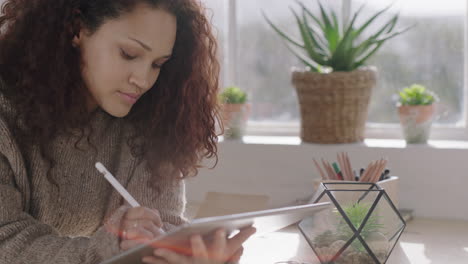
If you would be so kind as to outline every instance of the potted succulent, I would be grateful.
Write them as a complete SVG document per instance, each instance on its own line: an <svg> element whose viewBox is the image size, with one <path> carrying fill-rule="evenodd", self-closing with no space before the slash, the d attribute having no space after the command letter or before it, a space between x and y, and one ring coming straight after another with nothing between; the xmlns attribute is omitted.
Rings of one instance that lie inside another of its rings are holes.
<svg viewBox="0 0 468 264"><path fill-rule="evenodd" d="M230 86L225 88L223 92L219 96L221 103L222 115L224 130L224 137L227 139L239 139L243 136L250 111L250 106L247 102L247 93L236 86Z"/></svg>
<svg viewBox="0 0 468 264"><path fill-rule="evenodd" d="M387 41L401 34L409 29L395 30L399 17L397 13L380 26L376 26L378 18L388 10L390 6L377 12L358 26L363 6L354 13L349 23L341 23L335 11L326 9L319 1L320 15L316 15L301 2L297 1L301 8L301 14L292 9L302 40L297 40L284 32L278 27L263 13L267 22L275 32L285 40L288 48L307 68L299 70L295 69L292 74L292 81L296 89L300 106L301 118L301 137L303 142L326 143L346 143L362 141L364 137L364 131L372 89L376 86L376 69L372 67L365 67L366 63L382 46ZM363 36L363 32L367 31L371 25L378 29L373 32L369 32L367 37Z"/></svg>
<svg viewBox="0 0 468 264"><path fill-rule="evenodd" d="M406 142L410 144L419 143L426 143L429 137L430 130L435 113L435 104L438 100L437 95L433 92L426 89L423 85L418 84L414 84L409 87L402 89L399 93L398 111L401 125L402 125L404 135Z"/></svg>

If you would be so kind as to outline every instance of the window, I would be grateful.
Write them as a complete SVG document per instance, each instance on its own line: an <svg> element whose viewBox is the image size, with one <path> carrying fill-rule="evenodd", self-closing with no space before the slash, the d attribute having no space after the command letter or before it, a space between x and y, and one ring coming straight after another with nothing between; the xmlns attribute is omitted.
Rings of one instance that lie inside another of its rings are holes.
<svg viewBox="0 0 468 264"><path fill-rule="evenodd" d="M214 32L216 37L218 41L218 47L219 57L221 61L222 68L224 68L223 62L226 58L225 54L226 54L227 47L224 46L226 42L225 41L228 30L225 30L228 20L225 19L225 1L215 0L202 0L203 3L207 9L207 14L208 18L212 23L214 28ZM222 70L221 75L220 82L223 83L225 79L224 74L226 71Z"/></svg>
<svg viewBox="0 0 468 264"><path fill-rule="evenodd" d="M237 22L238 36L237 46L238 64L238 69L235 82L241 87L248 90L252 107L251 120L257 122L281 122L298 124L300 117L296 94L291 81L291 66L303 67L301 63L291 54L279 37L266 22L263 16L262 11L277 25L287 32L291 32L299 37L299 32L289 7L293 7L297 10L298 5L292 0L259 0L255 1L245 0L237 0L238 18ZM327 3L340 11L341 0L332 0ZM304 1L312 10L316 8L315 1Z"/></svg>
<svg viewBox="0 0 468 264"><path fill-rule="evenodd" d="M387 42L368 63L377 66L379 73L377 88L373 92L369 113L367 133L369 137L384 138L402 138L395 106L396 100L395 95L398 90L414 83L421 83L437 93L440 98L439 117L432 131L432 138L442 138L446 139L459 138L468 139L468 133L466 129L466 111L467 97L465 81L466 69L465 39L466 35L465 19L467 13L466 0L451 0L447 2L432 0L382 0L378 1L356 0L330 0L321 2L339 11L339 15L345 18L366 2L362 18L367 19L368 15L393 3L390 12L400 12L401 16L398 26L402 28L417 23L411 30ZM225 3L226 17L224 27L224 39L229 44L224 51L225 60L223 66L224 73L223 86L234 84L248 90L252 107L248 133L255 135L299 135L299 108L296 94L291 82L291 67L304 67L287 49L281 39L267 24L262 15L263 10L273 22L299 38L298 30L289 7L298 8L295 0L227 0L218 2ZM318 10L317 1L303 1L313 10Z"/></svg>
<svg viewBox="0 0 468 264"><path fill-rule="evenodd" d="M439 111L441 115L437 123L447 125L455 125L463 121L464 55L464 35L466 7L466 0L453 0L449 3L441 1L405 0L381 0L377 1L367 1L367 9L373 11L382 9L394 2L393 10L401 10L400 28L409 25L417 25L409 31L391 40L370 60L369 64L376 65L379 70L378 87L374 91L369 112L369 122L378 123L398 123L398 117L395 112L395 103L392 97L398 90L413 83L421 83L438 94L440 98ZM364 0L353 0L353 10L366 1Z"/></svg>

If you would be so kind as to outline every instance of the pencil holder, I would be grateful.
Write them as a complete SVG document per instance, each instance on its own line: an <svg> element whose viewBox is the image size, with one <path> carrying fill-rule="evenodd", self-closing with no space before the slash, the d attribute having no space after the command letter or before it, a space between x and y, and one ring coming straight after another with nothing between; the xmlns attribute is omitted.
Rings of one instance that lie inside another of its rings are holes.
<svg viewBox="0 0 468 264"><path fill-rule="evenodd" d="M332 202L333 210L324 212L302 220L298 226L322 264L351 264L356 263L363 264L386 263L387 260L406 226L406 224L384 189L373 183L347 182L336 182L332 183L322 183L311 202Z"/></svg>

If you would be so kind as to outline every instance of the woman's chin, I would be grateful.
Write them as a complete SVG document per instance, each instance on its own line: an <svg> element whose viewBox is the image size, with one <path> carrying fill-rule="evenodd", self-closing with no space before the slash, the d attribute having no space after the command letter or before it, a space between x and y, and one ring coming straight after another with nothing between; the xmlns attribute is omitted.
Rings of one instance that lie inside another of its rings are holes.
<svg viewBox="0 0 468 264"><path fill-rule="evenodd" d="M120 118L124 117L128 115L131 109L131 107L125 107L119 106L121 107L101 107L102 109L110 115L115 117Z"/></svg>

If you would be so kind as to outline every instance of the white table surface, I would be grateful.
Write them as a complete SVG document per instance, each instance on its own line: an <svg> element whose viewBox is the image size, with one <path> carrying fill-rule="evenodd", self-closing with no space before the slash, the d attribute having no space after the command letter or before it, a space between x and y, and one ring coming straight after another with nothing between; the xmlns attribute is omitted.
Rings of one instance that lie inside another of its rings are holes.
<svg viewBox="0 0 468 264"><path fill-rule="evenodd" d="M392 264L459 264L468 264L468 222L447 220L415 219L408 222L406 228L387 263ZM260 237L253 237L244 244L244 254L239 264L272 264L279 261L294 260L309 264L316 264L320 263L312 250L296 226L291 226L277 232Z"/></svg>

